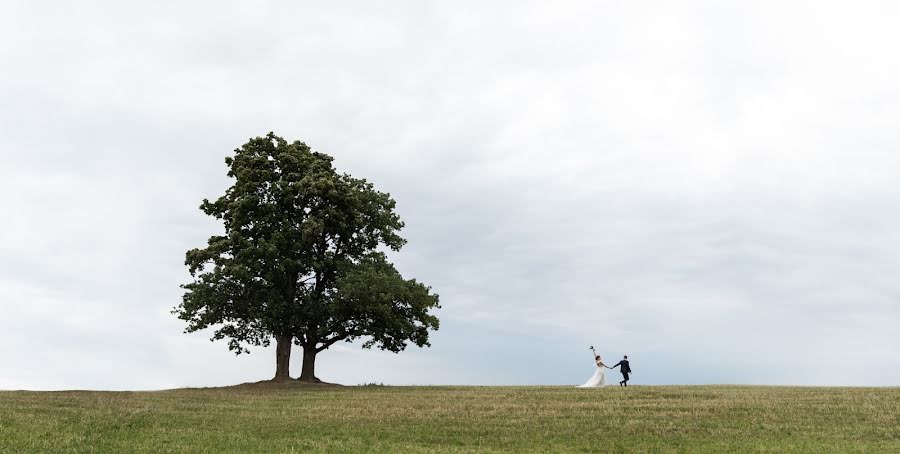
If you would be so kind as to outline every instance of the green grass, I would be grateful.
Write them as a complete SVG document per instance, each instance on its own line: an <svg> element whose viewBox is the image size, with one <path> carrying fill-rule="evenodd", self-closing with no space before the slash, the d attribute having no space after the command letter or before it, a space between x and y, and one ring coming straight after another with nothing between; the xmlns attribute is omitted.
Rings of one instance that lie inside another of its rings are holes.
<svg viewBox="0 0 900 454"><path fill-rule="evenodd" d="M648 387L577 389L566 387L394 387L298 388L245 386L232 388L180 390L157 392L0 392L0 452L81 452L274 452L704 452L900 452L900 388L817 388L716 386Z"/></svg>

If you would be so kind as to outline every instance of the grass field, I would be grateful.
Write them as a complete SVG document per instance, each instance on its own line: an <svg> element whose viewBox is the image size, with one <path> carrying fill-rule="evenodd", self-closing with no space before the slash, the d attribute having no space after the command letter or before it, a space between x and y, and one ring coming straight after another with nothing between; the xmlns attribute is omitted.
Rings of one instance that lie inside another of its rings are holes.
<svg viewBox="0 0 900 454"><path fill-rule="evenodd" d="M193 389L153 392L0 392L0 452L79 452L485 452L496 451L541 452L900 452L900 388L821 388L704 386L579 389L564 387L285 387L246 386L216 389Z"/></svg>

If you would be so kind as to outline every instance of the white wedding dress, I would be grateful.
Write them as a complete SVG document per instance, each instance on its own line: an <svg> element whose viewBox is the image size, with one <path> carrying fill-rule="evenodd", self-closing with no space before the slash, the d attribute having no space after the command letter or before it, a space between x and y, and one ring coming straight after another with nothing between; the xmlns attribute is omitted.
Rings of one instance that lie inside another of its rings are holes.
<svg viewBox="0 0 900 454"><path fill-rule="evenodd" d="M603 362L597 361L597 366L595 371L593 375L587 382L577 387L582 388L601 387L606 386L604 366L603 368Z"/></svg>

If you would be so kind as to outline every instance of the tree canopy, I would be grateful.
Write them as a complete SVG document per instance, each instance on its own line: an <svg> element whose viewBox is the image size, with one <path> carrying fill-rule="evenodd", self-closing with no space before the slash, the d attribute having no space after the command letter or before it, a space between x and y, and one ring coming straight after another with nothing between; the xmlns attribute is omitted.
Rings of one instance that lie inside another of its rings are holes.
<svg viewBox="0 0 900 454"><path fill-rule="evenodd" d="M206 247L188 250L185 262L194 280L184 285L183 302L172 311L187 324L186 333L214 327L213 340L227 340L229 348L237 354L249 352L248 346L269 346L273 338L276 342L276 379L288 379L291 345L303 346L302 381L318 381L314 372L316 354L337 342L365 339L363 346L400 352L410 345L429 346L429 330L438 330L439 322L431 311L439 307L438 298L427 285L404 278L387 259L386 250L399 251L406 241L398 234L404 225L395 211L395 201L365 180L336 172L330 155L313 151L302 141L289 142L271 133L250 140L225 159L233 184L216 201L202 200L201 211L223 222L225 234L209 237Z"/></svg>

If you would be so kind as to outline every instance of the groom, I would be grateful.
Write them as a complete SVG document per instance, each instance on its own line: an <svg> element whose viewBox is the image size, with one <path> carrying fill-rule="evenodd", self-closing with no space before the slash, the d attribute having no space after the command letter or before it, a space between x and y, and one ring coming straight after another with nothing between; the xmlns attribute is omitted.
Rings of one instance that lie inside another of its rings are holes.
<svg viewBox="0 0 900 454"><path fill-rule="evenodd" d="M611 367L611 369L616 367L621 366L620 371L622 374L624 379L619 382L620 386L627 386L627 382L629 379L629 375L631 371L628 359L626 354L623 359L618 363Z"/></svg>

